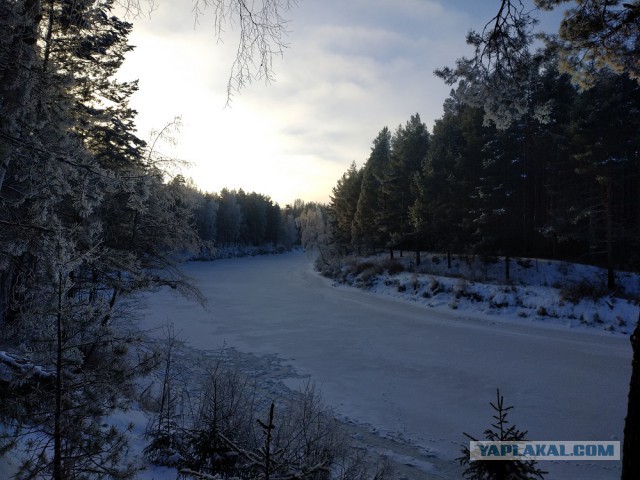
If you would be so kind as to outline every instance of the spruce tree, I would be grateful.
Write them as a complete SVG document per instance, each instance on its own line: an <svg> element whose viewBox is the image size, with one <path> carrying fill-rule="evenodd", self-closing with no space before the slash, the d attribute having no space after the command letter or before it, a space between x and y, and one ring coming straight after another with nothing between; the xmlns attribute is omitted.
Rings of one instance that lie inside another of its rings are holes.
<svg viewBox="0 0 640 480"><path fill-rule="evenodd" d="M502 461L484 460L470 461L470 448L464 445L462 449L463 456L458 459L461 465L465 466L464 477L469 480L542 480L546 473L538 468L534 460L506 460ZM509 425L507 418L509 412L514 406L505 407L503 398L498 388L496 403L489 403L495 412L492 418L496 421L484 433L486 441L497 442L516 442L526 440L527 431L521 431L514 425ZM465 432L467 438L473 441L479 441Z"/></svg>

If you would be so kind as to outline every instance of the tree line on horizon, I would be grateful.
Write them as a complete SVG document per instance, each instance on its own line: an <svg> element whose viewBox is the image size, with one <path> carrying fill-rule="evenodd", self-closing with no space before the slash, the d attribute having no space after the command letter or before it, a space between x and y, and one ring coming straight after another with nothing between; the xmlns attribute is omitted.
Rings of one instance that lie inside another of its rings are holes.
<svg viewBox="0 0 640 480"><path fill-rule="evenodd" d="M506 257L506 276L509 257L532 257L560 259L606 267L609 272L609 287L614 287L614 269L637 270L640 266L640 142L640 86L626 75L602 70L589 90L583 90L572 84L570 76L558 70L556 57L549 50L532 57L527 83L521 85L527 96L526 110L505 128L488 119L484 107L471 105L462 98L465 83L453 90L444 104L444 113L430 133L418 113L392 131L385 126L375 138L368 158L361 168L352 163L333 189L328 209L332 243L340 253L405 250L420 251L482 255L488 258Z"/></svg>
<svg viewBox="0 0 640 480"><path fill-rule="evenodd" d="M219 193L203 192L179 175L172 181L181 183L187 191L191 201L191 217L192 225L200 241L200 249L209 251L219 248L239 246L281 246L289 248L300 244L300 230L296 223L296 218L309 206L303 201L298 199L282 208L267 195L254 192L246 192L242 189L222 189Z"/></svg>

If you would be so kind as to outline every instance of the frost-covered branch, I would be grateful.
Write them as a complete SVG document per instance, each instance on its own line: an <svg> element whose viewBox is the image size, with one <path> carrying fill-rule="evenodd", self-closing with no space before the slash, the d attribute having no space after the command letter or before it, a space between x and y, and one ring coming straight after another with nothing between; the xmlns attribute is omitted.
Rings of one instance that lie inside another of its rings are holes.
<svg viewBox="0 0 640 480"><path fill-rule="evenodd" d="M286 38L289 34L287 12L297 5L297 0L194 0L192 9L196 25L205 14L211 13L213 17L213 29L218 42L222 42L231 30L238 29L235 58L230 68L227 84L227 106L231 103L232 97L255 80L263 80L269 84L275 77L273 61L275 57L282 56L288 45ZM127 17L135 18L142 15L148 15L158 7L158 2L151 0L117 0Z"/></svg>
<svg viewBox="0 0 640 480"><path fill-rule="evenodd" d="M284 14L298 3L294 0L262 0L258 1L236 0L195 0L194 11L197 19L205 10L212 10L214 17L214 27L218 40L222 41L226 26L237 26L239 31L236 49L235 59L232 64L227 84L227 105L231 102L233 95L240 92L246 85L250 84L255 80L263 80L268 83L274 79L273 57L282 55L288 46L286 39L289 32L287 27L289 22Z"/></svg>
<svg viewBox="0 0 640 480"><path fill-rule="evenodd" d="M0 382L7 382L17 380L17 377L27 378L35 378L41 380L50 380L56 375L52 372L49 372L41 366L34 363L29 360L17 357L5 351L0 351Z"/></svg>

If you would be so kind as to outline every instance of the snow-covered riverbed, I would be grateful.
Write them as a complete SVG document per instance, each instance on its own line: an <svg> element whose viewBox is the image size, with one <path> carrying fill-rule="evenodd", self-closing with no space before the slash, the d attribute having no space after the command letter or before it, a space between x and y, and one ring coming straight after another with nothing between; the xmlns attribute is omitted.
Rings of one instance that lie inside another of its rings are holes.
<svg viewBox="0 0 640 480"><path fill-rule="evenodd" d="M431 471L436 479L442 461L454 463L464 439L463 431L479 437L492 420L489 404L499 387L508 404L515 406L510 419L535 440L621 440L625 414L631 352L628 337L600 332L577 331L530 321L507 322L492 316L435 309L346 287L336 287L313 271L305 253L296 252L291 254L191 263L184 268L209 300L207 311L167 291L149 295L141 324L146 330L172 322L179 337L198 350L218 350L224 344L246 353L276 355L300 374L308 376L321 388L324 398L342 420L366 425L379 435L404 439L435 458L432 466L419 459L413 462L418 470ZM551 473L546 478L619 479L620 462L543 462L540 466ZM389 452L411 464L404 451ZM296 388L300 378L286 380L287 385Z"/></svg>

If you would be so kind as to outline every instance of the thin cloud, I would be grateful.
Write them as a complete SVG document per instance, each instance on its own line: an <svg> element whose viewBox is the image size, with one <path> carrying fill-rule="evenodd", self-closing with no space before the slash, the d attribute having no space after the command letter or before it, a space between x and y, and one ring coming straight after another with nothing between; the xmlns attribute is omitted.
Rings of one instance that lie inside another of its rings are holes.
<svg viewBox="0 0 640 480"><path fill-rule="evenodd" d="M191 173L203 190L218 190L224 187L254 189L284 204L298 197L310 200L327 200L336 181L353 160L362 165L369 154L371 143L382 126L394 128L418 111L429 126L440 116L449 88L432 75L434 69L454 62L457 57L469 53L464 40L467 31L475 26L465 8L479 8L474 2L411 0L354 0L347 2L330 0L323 2L301 2L299 7L291 12L291 47L275 61L276 79L270 86L255 82L234 99L231 109L224 109L225 89L234 52L233 31L223 44L217 44L210 24L205 17L194 31L192 14L180 3L163 2L150 21L139 21L135 26L133 42L140 45L125 66L126 79L139 77L141 89L132 102L140 113L138 123L142 130L161 127L158 123L182 114L184 123L183 140L175 155L199 165Z"/></svg>

